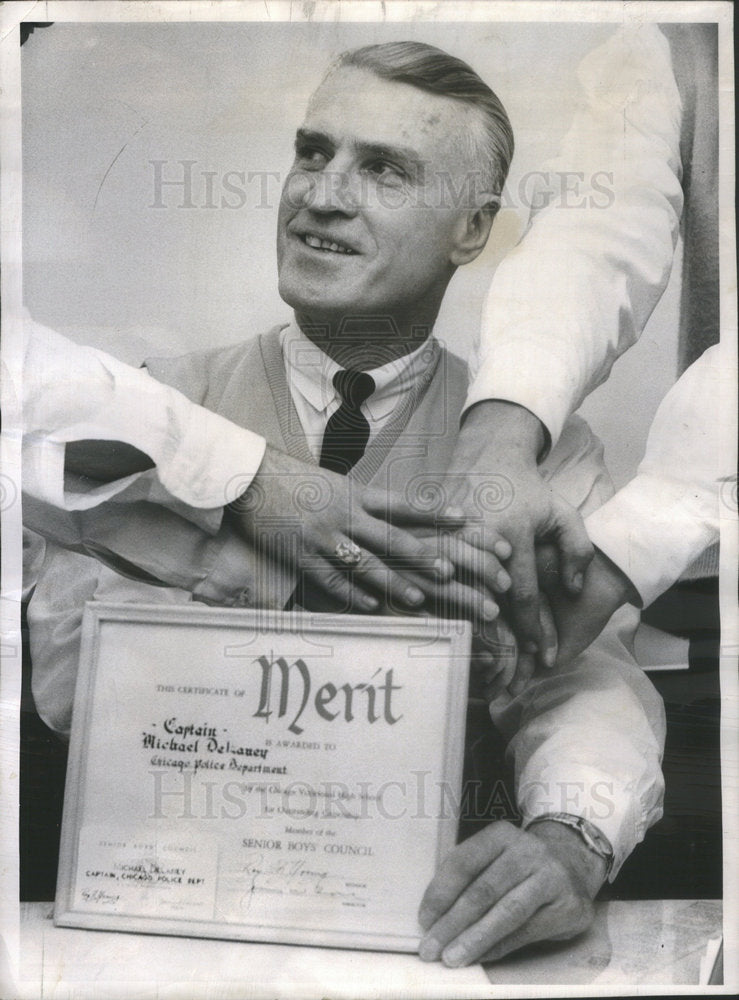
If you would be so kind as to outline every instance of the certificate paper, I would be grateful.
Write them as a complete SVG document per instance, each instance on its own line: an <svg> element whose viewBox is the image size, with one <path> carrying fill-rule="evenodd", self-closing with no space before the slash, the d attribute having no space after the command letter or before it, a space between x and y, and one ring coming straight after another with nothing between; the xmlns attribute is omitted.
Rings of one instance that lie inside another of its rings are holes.
<svg viewBox="0 0 739 1000"><path fill-rule="evenodd" d="M62 925L285 942L415 951L420 937L416 916L423 893L441 857L455 842L460 792L470 628L463 623L391 618L272 613L188 607L97 604L87 607L70 751L55 920Z"/></svg>

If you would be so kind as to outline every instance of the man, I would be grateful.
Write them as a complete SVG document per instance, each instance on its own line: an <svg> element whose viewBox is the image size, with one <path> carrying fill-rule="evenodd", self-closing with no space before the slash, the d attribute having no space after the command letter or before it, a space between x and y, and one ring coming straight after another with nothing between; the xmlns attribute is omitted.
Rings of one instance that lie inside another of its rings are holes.
<svg viewBox="0 0 739 1000"><path fill-rule="evenodd" d="M680 148L680 103L665 37L654 25L622 28L586 58L578 69L582 105L555 161L546 164L540 178L582 175L585 190L575 213L565 211L571 192L536 191L529 234L496 272L482 324L481 368L469 391L448 493L460 502L492 468L513 486L505 505L477 519L467 535L476 545L512 553L507 562L508 606L522 649L541 648L532 539L550 538L559 546L558 560L550 560L570 594L579 594L592 549L576 515L541 479L536 464L585 394L607 376L614 359L634 342L664 288L670 268L682 203ZM56 515L33 504L28 514L36 530L116 560L106 548L105 514L81 515L61 528ZM67 469L112 478L138 470L119 445L100 462L100 441L76 441L67 448ZM245 486L259 465L263 444L243 445L244 431L223 424L218 437L221 455L237 452L244 457L238 476L222 475L218 447L212 458L211 480L222 483L219 499L236 480ZM702 68L713 65L705 30L687 68L678 45L676 71L692 81ZM368 607L368 592L360 573L354 573L350 584L333 574L332 589L356 601L358 611ZM146 568L162 581L197 586L200 580L173 579L163 550L156 561L144 555ZM269 451L259 472L275 493L285 478L284 460L276 477ZM593 185L608 165L609 203L602 204L603 191ZM345 532L346 503L333 512L337 532ZM139 432L139 446L162 469L161 461ZM189 529L205 563L214 557ZM87 489L84 503L100 502L102 491ZM692 135L695 124L688 109L682 129ZM213 532L220 513L213 511L204 529ZM706 176L706 143L704 139L700 174ZM114 401L127 413L124 395L114 393ZM694 160L697 152L686 147L683 159ZM118 503L128 498L114 485ZM376 533L360 539L371 547ZM716 121L709 108L704 117L709 123ZM184 484L168 475L182 494ZM597 244L600 253L580 251ZM205 457L198 453L194 459L200 468ZM156 428L165 414L153 414ZM301 475L296 459L291 475ZM219 598L232 600L220 587ZM545 658L554 649L545 642ZM355 522L362 514L349 510ZM542 269L550 280L540 282ZM196 510L194 524L203 521Z"/></svg>
<svg viewBox="0 0 739 1000"><path fill-rule="evenodd" d="M406 488L412 497L424 497L450 465L467 388L465 367L430 336L445 290L457 267L474 260L486 243L512 152L510 124L498 99L468 66L440 51L418 43L393 43L350 52L341 57L313 96L296 143L295 161L284 187L278 226L279 293L295 309L296 323L236 347L148 363L150 372L200 404L261 434L282 453L345 472L356 487ZM593 896L660 814L661 703L624 646L634 617L623 612L582 657L539 679L524 692L493 704L495 724L511 741L519 804L527 830L497 821L463 843L445 860L424 897L419 917L424 933L420 957L456 965L497 957L530 941L572 936L589 924ZM86 558L57 551L48 561L29 613L38 710L62 729L75 668L76 635L82 599L107 596L151 600L151 594ZM580 421L567 426L544 468L554 488L586 512L602 503L610 493L598 446ZM497 560L452 534L444 542L458 579L438 585L426 602L432 612L456 612L474 590L503 571ZM299 601L308 607L323 607L324 594L300 584L292 566L254 545L250 591L244 603L279 607ZM248 489L232 516L270 534L269 495ZM498 612L490 593L472 607L483 635ZM357 545L336 549L336 559L362 563L367 557ZM446 181L467 192L464 204L443 198ZM187 594L157 592L163 600L186 600Z"/></svg>

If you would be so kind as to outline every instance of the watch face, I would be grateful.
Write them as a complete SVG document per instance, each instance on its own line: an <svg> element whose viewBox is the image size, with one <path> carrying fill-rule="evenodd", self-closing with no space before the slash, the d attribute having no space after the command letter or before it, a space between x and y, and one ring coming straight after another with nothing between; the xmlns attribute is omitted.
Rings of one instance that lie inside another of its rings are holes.
<svg viewBox="0 0 739 1000"><path fill-rule="evenodd" d="M587 839L591 840L595 849L606 857L612 857L613 853L610 843L603 833L591 824L583 819L579 825L583 834Z"/></svg>
<svg viewBox="0 0 739 1000"><path fill-rule="evenodd" d="M598 828L582 817L564 813L555 813L536 818L533 822L550 821L558 822L577 831L589 849L608 862L609 868L612 863L614 856L612 847L608 839Z"/></svg>
<svg viewBox="0 0 739 1000"><path fill-rule="evenodd" d="M595 851L605 857L612 857L612 851L610 847L604 839L602 835L593 833L592 831L583 832L586 838L591 844Z"/></svg>

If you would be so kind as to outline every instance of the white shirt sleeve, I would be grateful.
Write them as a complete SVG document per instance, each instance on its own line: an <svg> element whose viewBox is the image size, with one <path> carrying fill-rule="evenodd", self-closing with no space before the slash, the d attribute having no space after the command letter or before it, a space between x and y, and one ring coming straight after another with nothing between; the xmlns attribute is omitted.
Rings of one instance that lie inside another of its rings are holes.
<svg viewBox="0 0 739 1000"><path fill-rule="evenodd" d="M623 863L653 824L661 818L664 783L660 767L665 735L665 720L662 700L629 651L638 619L637 610L627 606L618 611L592 646L564 668L558 668L538 684L533 684L504 710L490 709L496 724L504 730L515 727L509 750L516 763L516 789L524 827L534 819L556 811L582 816L597 827L608 839L614 851L614 863L609 878L612 882Z"/></svg>
<svg viewBox="0 0 739 1000"><path fill-rule="evenodd" d="M683 571L719 536L720 491L724 483L730 487L732 449L721 441L720 429L730 411L722 406L722 400L733 398L734 368L721 344L707 350L684 374L666 395L657 412L648 437L646 453L635 478L603 506L588 517L585 523L591 539L631 580L645 605L649 604L679 578ZM721 461L728 454L729 462Z"/></svg>
<svg viewBox="0 0 739 1000"><path fill-rule="evenodd" d="M242 491L258 469L264 455L265 439L191 402L184 395L152 378L145 370L133 368L100 351L74 343L27 317L24 326L24 371L22 391L23 433L22 451L24 491L60 509L81 510L94 507L127 489L142 473L92 489L75 489L73 477L65 484L64 457L66 442L89 439L119 441L131 445L150 456L163 489L184 504L201 509L221 508L232 498L228 487L237 478Z"/></svg>
<svg viewBox="0 0 739 1000"><path fill-rule="evenodd" d="M486 399L502 399L523 405L541 420L555 444L567 418L593 389L608 377L613 361L637 340L669 279L683 201L679 152L681 108L667 41L655 25L621 29L584 59L577 72L582 91L581 105L555 159L543 165L541 181L551 189L536 192L527 234L498 266L483 309L479 369L468 394L466 408Z"/></svg>
<svg viewBox="0 0 739 1000"><path fill-rule="evenodd" d="M576 814L594 824L608 839L615 853L611 880L649 827L661 817L664 785L660 764L666 734L663 702L632 654L634 633L640 617L636 609L628 605L618 610L596 641L571 662L540 673L518 698L501 697L490 706L492 718L500 731L511 737L507 751L514 761L517 801L525 824L553 812ZM612 485L604 467L602 447L584 422L575 416L566 424L562 436L542 465L541 469L555 490L586 516L613 495Z"/></svg>

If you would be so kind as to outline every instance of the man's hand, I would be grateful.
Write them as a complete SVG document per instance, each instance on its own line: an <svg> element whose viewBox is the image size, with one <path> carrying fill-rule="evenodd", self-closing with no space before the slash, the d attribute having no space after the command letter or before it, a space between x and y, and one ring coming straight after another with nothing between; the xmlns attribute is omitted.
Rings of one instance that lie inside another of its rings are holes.
<svg viewBox="0 0 739 1000"><path fill-rule="evenodd" d="M514 632L502 616L491 623L483 623L482 628L473 636L473 648L472 665L484 681L483 693L489 704L499 708L521 693L527 686L538 668L552 668L557 661L558 647L558 635L554 617L546 594L542 593L539 599L539 614L542 653L539 657L520 652Z"/></svg>
<svg viewBox="0 0 739 1000"><path fill-rule="evenodd" d="M598 549L586 571L582 593L574 595L567 592L561 584L557 553L553 545L536 546L536 559L540 589L539 610L544 666L567 665L590 645L601 633L614 613L627 602L640 606L639 595L626 575ZM519 652L514 634L501 616L476 636L473 648L473 663L485 682L484 696L492 704L501 705L501 700L509 700L523 691L541 664L532 656Z"/></svg>
<svg viewBox="0 0 739 1000"><path fill-rule="evenodd" d="M462 538L458 530L449 530L449 526L439 519L435 529L412 529L414 535L430 546L435 546L438 554L453 568L452 578L438 581L416 577L415 581L426 597L422 610L433 617L471 620L475 624L475 636L497 619L499 612L497 596L511 583L501 561L511 554L510 546L501 540L493 552L484 551L471 545ZM409 579L415 578L410 567L405 574ZM492 581L492 588L485 584Z"/></svg>
<svg viewBox="0 0 739 1000"><path fill-rule="evenodd" d="M268 446L262 464L247 489L228 506L236 530L270 558L301 571L302 589L319 608L324 597L333 611L378 611L383 604L397 611L416 610L454 574L452 562L441 554L435 532L438 526L455 529L463 523L462 515L441 511L419 512L403 500L382 490L365 487L350 478L304 463ZM356 565L347 566L335 554L339 543L355 543L362 550ZM479 604L478 593L470 588L468 594L456 594L463 602ZM410 529L421 529L429 535L428 540L417 537Z"/></svg>
<svg viewBox="0 0 739 1000"><path fill-rule="evenodd" d="M523 946L538 941L564 940L583 932L593 920L592 901L605 877L606 862L587 847L574 830L555 822L541 822L526 833L504 821L497 821L456 847L445 860L426 891L419 912L419 921L425 933L418 952L424 961L441 960L451 968L479 961L494 961Z"/></svg>
<svg viewBox="0 0 739 1000"><path fill-rule="evenodd" d="M537 457L544 443L544 432L538 419L523 407L500 401L487 401L474 406L466 415L454 457L455 480L465 482L465 488L458 488L450 499L467 514L467 524L461 534L471 544L490 552L503 539L511 545L512 554L506 566L511 579L508 614L523 654L537 653L542 645L535 552L535 542L549 539L556 546L560 578L568 592L576 595L582 589L584 573L592 556L593 549L578 512L552 491L537 469Z"/></svg>
<svg viewBox="0 0 739 1000"><path fill-rule="evenodd" d="M583 590L579 595L571 595L561 586L556 572L552 573L551 568L556 555L550 546L544 546L537 550L537 561L541 588L546 592L552 611L559 642L557 664L566 664L586 649L601 633L614 613L627 602L640 606L639 595L626 575L598 549L585 574Z"/></svg>

